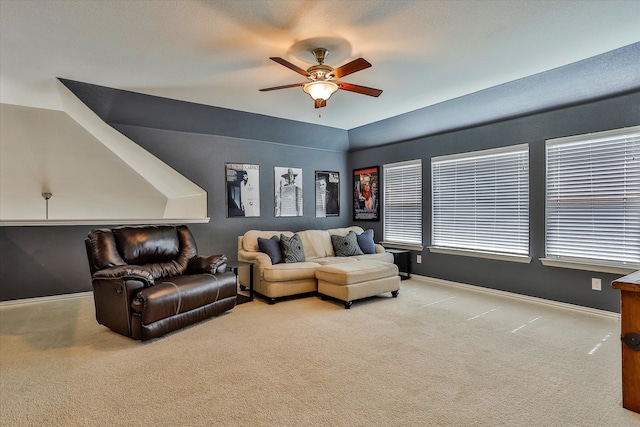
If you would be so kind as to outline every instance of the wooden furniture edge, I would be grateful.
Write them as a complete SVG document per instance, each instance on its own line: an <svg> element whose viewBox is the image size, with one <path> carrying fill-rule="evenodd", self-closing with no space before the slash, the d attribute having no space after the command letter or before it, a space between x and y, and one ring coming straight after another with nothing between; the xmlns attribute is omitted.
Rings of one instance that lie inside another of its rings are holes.
<svg viewBox="0 0 640 427"><path fill-rule="evenodd" d="M617 279L612 282L612 288L621 290L625 291L636 292L640 292L640 270L639 270L623 277Z"/></svg>

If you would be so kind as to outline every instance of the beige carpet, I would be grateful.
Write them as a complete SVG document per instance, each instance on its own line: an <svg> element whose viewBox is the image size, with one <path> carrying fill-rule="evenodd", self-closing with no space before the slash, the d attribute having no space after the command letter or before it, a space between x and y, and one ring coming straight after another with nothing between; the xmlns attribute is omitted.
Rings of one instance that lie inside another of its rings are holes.
<svg viewBox="0 0 640 427"><path fill-rule="evenodd" d="M640 415L621 408L619 321L413 279L404 282L398 299L385 295L354 304L351 310L345 310L341 304L312 297L285 301L271 306L260 300L237 306L232 312L145 344L115 334L95 322L91 297L0 308L0 425L8 426L639 426Z"/></svg>

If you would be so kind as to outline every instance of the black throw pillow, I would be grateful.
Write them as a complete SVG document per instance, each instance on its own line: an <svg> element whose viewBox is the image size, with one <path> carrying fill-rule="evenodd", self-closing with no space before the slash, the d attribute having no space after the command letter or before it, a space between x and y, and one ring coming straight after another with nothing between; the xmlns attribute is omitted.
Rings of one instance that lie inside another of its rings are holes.
<svg viewBox="0 0 640 427"><path fill-rule="evenodd" d="M280 246L280 240L278 236L274 235L269 239L258 237L258 244L260 251L267 254L271 259L272 264L278 264L283 262L282 252Z"/></svg>

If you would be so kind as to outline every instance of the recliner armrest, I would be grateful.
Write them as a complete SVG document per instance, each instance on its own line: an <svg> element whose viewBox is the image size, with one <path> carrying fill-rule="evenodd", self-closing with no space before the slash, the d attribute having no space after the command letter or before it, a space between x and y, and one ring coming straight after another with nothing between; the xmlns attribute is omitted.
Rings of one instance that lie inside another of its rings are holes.
<svg viewBox="0 0 640 427"><path fill-rule="evenodd" d="M133 265L126 265L124 266L120 266L112 267L100 270L94 273L92 277L94 279L136 279L146 281L149 287L154 284L154 278L151 271L145 267Z"/></svg>
<svg viewBox="0 0 640 427"><path fill-rule="evenodd" d="M224 255L213 255L208 257L198 256L193 257L189 262L185 274L210 273L214 274L217 273L223 273L226 269L227 257Z"/></svg>
<svg viewBox="0 0 640 427"><path fill-rule="evenodd" d="M134 265L127 265L106 268L95 272L92 276L92 283L96 314L96 320L100 323L121 334L132 337L132 316L131 303L138 292L143 289L154 285L154 279L150 271L146 268Z"/></svg>

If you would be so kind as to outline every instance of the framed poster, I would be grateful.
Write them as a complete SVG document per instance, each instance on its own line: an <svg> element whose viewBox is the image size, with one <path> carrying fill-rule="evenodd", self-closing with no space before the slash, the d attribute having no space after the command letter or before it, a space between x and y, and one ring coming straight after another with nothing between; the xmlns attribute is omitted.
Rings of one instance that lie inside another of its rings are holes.
<svg viewBox="0 0 640 427"><path fill-rule="evenodd" d="M327 171L315 171L315 209L316 217L324 217L339 216L339 197L340 183L339 172Z"/></svg>
<svg viewBox="0 0 640 427"><path fill-rule="evenodd" d="M280 167L274 167L275 199L275 217L288 217L303 216L303 200L302 177L302 168Z"/></svg>
<svg viewBox="0 0 640 427"><path fill-rule="evenodd" d="M354 169L353 174L354 215L353 213L353 220L367 220L378 221L380 218L379 195L380 183L379 166L375 166L359 169Z"/></svg>
<svg viewBox="0 0 640 427"><path fill-rule="evenodd" d="M260 217L259 173L259 166L251 164L226 163L225 167L227 202L227 217Z"/></svg>

